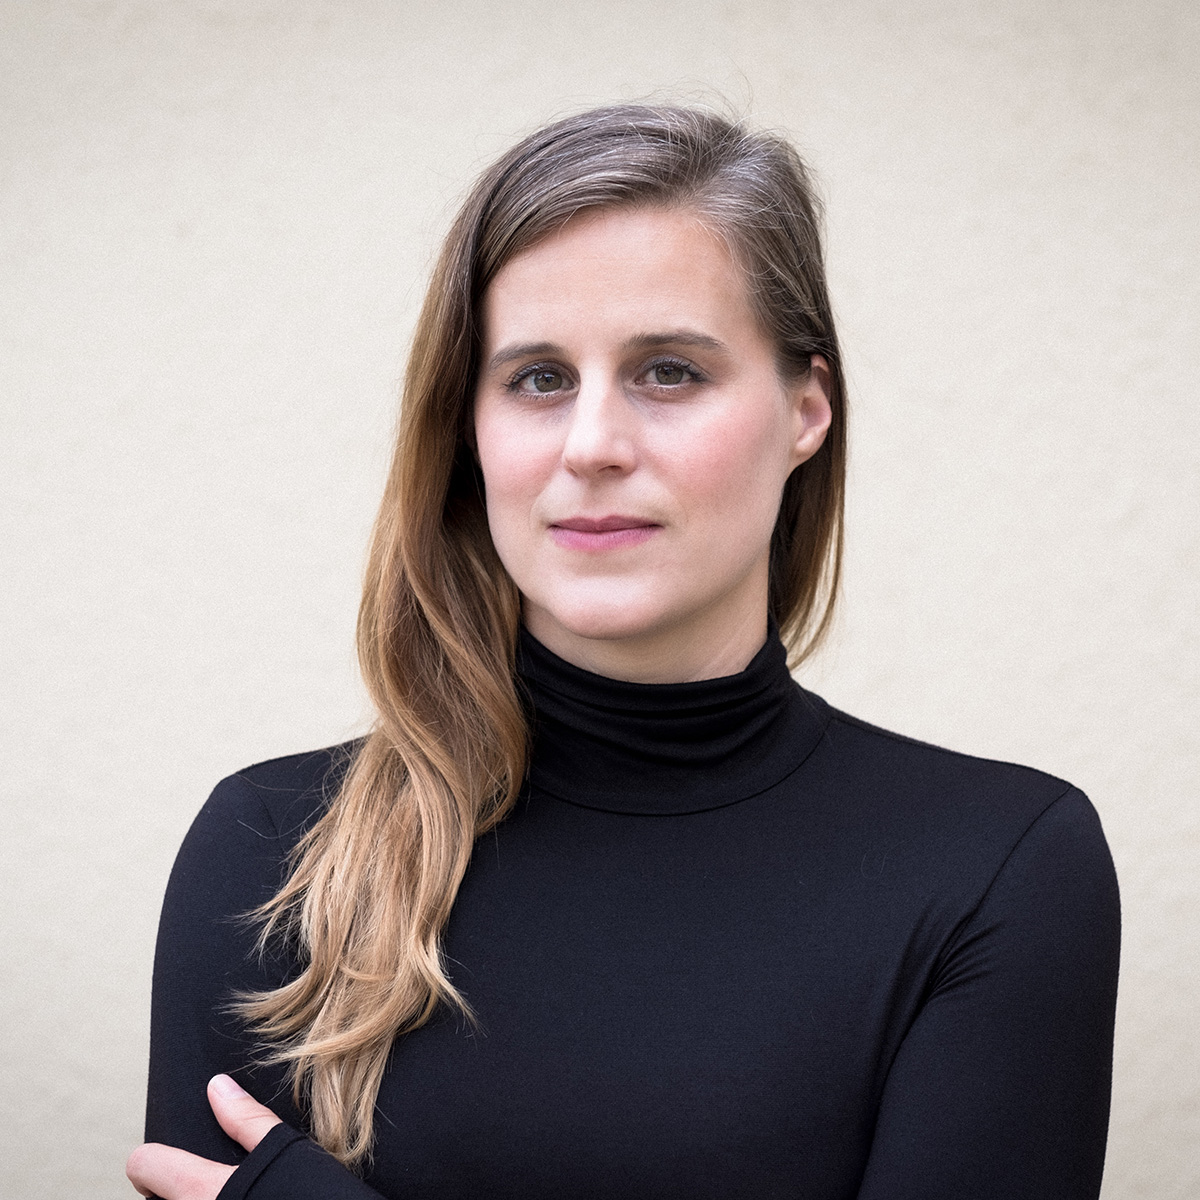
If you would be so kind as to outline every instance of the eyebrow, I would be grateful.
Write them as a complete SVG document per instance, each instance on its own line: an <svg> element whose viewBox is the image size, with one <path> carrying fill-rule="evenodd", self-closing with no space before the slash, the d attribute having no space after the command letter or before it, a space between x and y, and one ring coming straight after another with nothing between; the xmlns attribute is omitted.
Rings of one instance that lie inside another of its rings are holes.
<svg viewBox="0 0 1200 1200"><path fill-rule="evenodd" d="M661 332L654 332L638 335L628 340L622 347L627 350L647 349L667 345L687 346L725 352L726 348L724 343L712 336L684 329Z"/></svg>
<svg viewBox="0 0 1200 1200"><path fill-rule="evenodd" d="M722 352L728 350L724 343L708 335L685 329L657 332L649 332L636 335L623 343L622 350L626 352L669 346L693 347ZM486 362L485 371L489 373L511 362L525 358L564 354L564 348L559 344L548 342L514 343L501 348Z"/></svg>
<svg viewBox="0 0 1200 1200"><path fill-rule="evenodd" d="M563 354L563 348L556 344L547 342L516 343L502 348L489 359L484 370L489 373L504 365L523 358Z"/></svg>

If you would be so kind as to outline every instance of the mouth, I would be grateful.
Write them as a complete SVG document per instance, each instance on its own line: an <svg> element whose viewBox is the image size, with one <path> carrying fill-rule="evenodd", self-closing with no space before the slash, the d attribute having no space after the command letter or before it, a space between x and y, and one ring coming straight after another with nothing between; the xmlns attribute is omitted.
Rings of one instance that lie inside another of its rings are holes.
<svg viewBox="0 0 1200 1200"><path fill-rule="evenodd" d="M555 543L564 548L587 551L603 551L633 546L646 541L663 527L659 524L642 518L623 515L611 515L598 518L574 517L551 523L550 532Z"/></svg>

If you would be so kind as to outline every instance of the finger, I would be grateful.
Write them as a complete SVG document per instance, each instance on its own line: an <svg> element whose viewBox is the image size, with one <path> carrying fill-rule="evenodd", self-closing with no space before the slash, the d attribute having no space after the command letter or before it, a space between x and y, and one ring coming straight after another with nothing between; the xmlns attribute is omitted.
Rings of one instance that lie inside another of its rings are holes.
<svg viewBox="0 0 1200 1200"><path fill-rule="evenodd" d="M255 1100L228 1075L218 1074L211 1079L208 1086L208 1098L213 1111L223 1130L246 1150L252 1150L271 1128L281 1123L281 1119L270 1110Z"/></svg>
<svg viewBox="0 0 1200 1200"><path fill-rule="evenodd" d="M236 1168L215 1162L173 1147L149 1143L136 1148L127 1160L126 1174L136 1190L143 1196L156 1196L164 1200L214 1200Z"/></svg>

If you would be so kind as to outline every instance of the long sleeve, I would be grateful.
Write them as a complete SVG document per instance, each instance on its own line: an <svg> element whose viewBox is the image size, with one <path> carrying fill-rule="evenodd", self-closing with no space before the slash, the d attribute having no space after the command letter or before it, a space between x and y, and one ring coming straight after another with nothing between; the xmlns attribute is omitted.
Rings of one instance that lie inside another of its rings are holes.
<svg viewBox="0 0 1200 1200"><path fill-rule="evenodd" d="M233 1075L257 1098L274 1107L283 1105L282 1118L296 1120L281 1073L250 1070L253 1044L244 1027L227 1010L236 992L278 984L278 965L260 961L254 950L254 929L241 917L278 889L286 848L263 802L251 785L235 775L219 784L189 830L175 862L164 901L156 948L152 997L150 1062L146 1126L146 1139L176 1146L211 1159L233 1163L245 1154L221 1130L206 1102L206 1081L219 1071Z"/></svg>
<svg viewBox="0 0 1200 1200"><path fill-rule="evenodd" d="M287 854L303 826L310 806L294 806L279 824L265 801L271 793L243 776L223 780L195 820L177 856L164 902L155 955L146 1138L222 1162L241 1164L221 1193L222 1200L288 1197L292 1200L367 1200L381 1196L291 1126L302 1123L281 1070L253 1067L254 1042L227 1007L238 991L277 986L287 974L287 964L259 957L254 948L255 929L242 915L274 894L281 881ZM289 1123L278 1127L249 1156L220 1130L206 1099L206 1083L217 1072L228 1073Z"/></svg>
<svg viewBox="0 0 1200 1200"><path fill-rule="evenodd" d="M1051 806L1023 837L994 880L983 901L949 946L927 999L899 1049L889 1073L859 1200L1012 1200L1093 1200L1099 1194L1107 1129L1120 922L1115 874L1097 817L1083 794L1072 790Z"/></svg>

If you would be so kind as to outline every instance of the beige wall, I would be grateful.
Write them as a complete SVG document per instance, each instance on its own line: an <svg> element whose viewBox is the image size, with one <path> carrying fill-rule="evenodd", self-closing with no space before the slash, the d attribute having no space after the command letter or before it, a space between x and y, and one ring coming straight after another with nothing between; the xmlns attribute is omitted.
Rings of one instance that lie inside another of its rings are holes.
<svg viewBox="0 0 1200 1200"><path fill-rule="evenodd" d="M342 0L6 0L0 7L0 550L3 853L0 869L3 1195L33 1199L129 1196L120 1166L140 1129L152 941L160 897L176 844L216 778L248 762L344 738L364 721L351 644L357 585L408 335L432 246L457 195L483 160L546 116L612 97L724 95L759 121L791 130L827 186L832 273L855 405L847 599L834 644L806 677L833 701L874 721L961 749L1028 762L1079 782L1101 810L1122 878L1127 926L1107 1200L1200 1196L1200 1024L1197 1011L1200 827L1200 303L1200 8L1189 0L811 3L645 0L605 3Z"/></svg>

